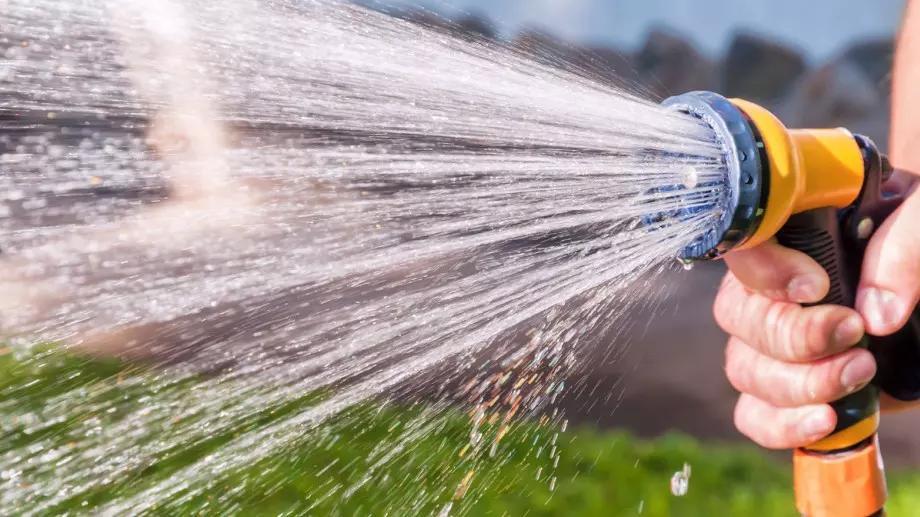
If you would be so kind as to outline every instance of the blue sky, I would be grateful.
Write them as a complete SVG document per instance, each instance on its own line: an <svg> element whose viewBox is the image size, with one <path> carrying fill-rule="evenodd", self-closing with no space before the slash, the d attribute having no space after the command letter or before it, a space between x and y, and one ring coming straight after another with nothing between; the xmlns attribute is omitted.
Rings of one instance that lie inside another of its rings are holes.
<svg viewBox="0 0 920 517"><path fill-rule="evenodd" d="M906 0L387 0L398 5L420 4L450 12L459 10L483 13L507 29L517 29L526 25L535 25L565 37L581 41L611 43L626 48L633 48L641 42L652 25L669 25L693 40L701 50L711 55L721 54L735 30L744 29L768 35L800 49L811 60L823 60L838 52L847 45L858 39L891 36L896 30Z"/></svg>

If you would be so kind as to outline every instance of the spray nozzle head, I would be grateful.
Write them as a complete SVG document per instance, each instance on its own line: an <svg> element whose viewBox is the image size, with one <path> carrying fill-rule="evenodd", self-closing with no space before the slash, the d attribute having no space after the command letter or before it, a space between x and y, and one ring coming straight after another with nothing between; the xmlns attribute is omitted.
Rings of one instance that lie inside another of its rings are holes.
<svg viewBox="0 0 920 517"><path fill-rule="evenodd" d="M696 91L668 98L663 101L663 105L700 120L712 130L712 137L722 150L721 163L725 172L719 179L718 187L724 190L722 195L718 197L718 206L707 207L714 215L711 227L680 251L678 259L686 264L696 261L717 259L743 242L755 232L763 213L768 187L768 174L763 141L754 125L743 111L726 98L711 92ZM659 218L668 216L660 213Z"/></svg>

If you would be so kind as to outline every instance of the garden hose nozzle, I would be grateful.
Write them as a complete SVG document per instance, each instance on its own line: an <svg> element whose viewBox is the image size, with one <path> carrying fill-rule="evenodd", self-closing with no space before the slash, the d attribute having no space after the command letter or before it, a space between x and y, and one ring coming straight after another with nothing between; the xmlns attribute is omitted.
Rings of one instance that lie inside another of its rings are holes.
<svg viewBox="0 0 920 517"><path fill-rule="evenodd" d="M714 227L683 249L678 257L685 262L714 260L736 250L748 249L774 238L782 245L807 253L827 271L832 282L827 297L818 303L853 307L865 249L873 233L901 203L901 197L883 195L882 186L891 175L892 167L870 139L843 129L789 129L769 111L746 100L728 99L711 92L693 92L665 99L664 105L701 120L713 130L713 139L721 146L725 172L723 184L727 190ZM805 517L871 517L883 515L887 494L884 470L878 446L879 390L901 401L920 400L920 353L917 310L910 323L900 333L880 339L866 335L859 345L875 353L879 371L871 384L831 404L837 415L837 426L829 436L794 452L794 484L797 509Z"/></svg>

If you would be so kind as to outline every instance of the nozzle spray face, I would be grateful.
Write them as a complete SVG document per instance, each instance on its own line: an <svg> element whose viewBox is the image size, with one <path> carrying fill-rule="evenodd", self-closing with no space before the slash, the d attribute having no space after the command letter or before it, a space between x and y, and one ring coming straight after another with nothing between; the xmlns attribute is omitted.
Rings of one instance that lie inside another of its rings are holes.
<svg viewBox="0 0 920 517"><path fill-rule="evenodd" d="M712 228L681 250L678 258L685 262L716 259L743 242L755 232L766 204L769 176L763 142L755 127L741 110L727 99L713 92L692 92L665 99L662 104L700 120L713 130L713 136L722 149L725 173L722 179L725 195L719 197L723 206L713 207L718 215L714 220Z"/></svg>

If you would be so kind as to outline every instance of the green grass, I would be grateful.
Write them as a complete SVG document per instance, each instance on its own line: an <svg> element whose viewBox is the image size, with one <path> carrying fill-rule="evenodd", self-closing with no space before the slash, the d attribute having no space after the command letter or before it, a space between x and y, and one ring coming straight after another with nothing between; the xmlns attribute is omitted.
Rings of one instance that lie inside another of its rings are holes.
<svg viewBox="0 0 920 517"><path fill-rule="evenodd" d="M201 475L187 497L159 500L147 509L153 515L434 515L449 502L454 500L454 515L511 516L613 516L628 515L689 517L732 516L794 516L789 465L777 463L754 447L706 445L676 434L651 441L638 440L626 432L600 432L587 428L560 431L551 425L520 423L504 436L491 457L488 451L500 425L483 427L485 448L470 448L470 421L466 415L440 411L430 415L430 408L367 404L347 411L271 456L220 476ZM36 444L66 447L85 433L87 418L101 419L101 427L117 423L120 416L157 398L182 397L189 385L169 385L154 381L124 382L125 366L113 361L93 361L51 353L17 361L12 354L0 355L0 457ZM155 482L167 480L202 457L319 400L317 393L295 404L267 409L230 430L178 448L126 471L121 478L63 502L47 514L89 512L112 499L138 493ZM897 472L890 477L890 517L913 515L920 502L920 476ZM66 410L70 418L37 428L16 418L29 412L46 415L61 404L59 395L84 387L87 399ZM681 498L670 494L670 477L686 463L692 466L689 492ZM185 429L179 424L162 428L163 437L181 436ZM55 477L52 470L16 482L43 482ZM22 510L41 501L40 495L29 501L18 501Z"/></svg>

